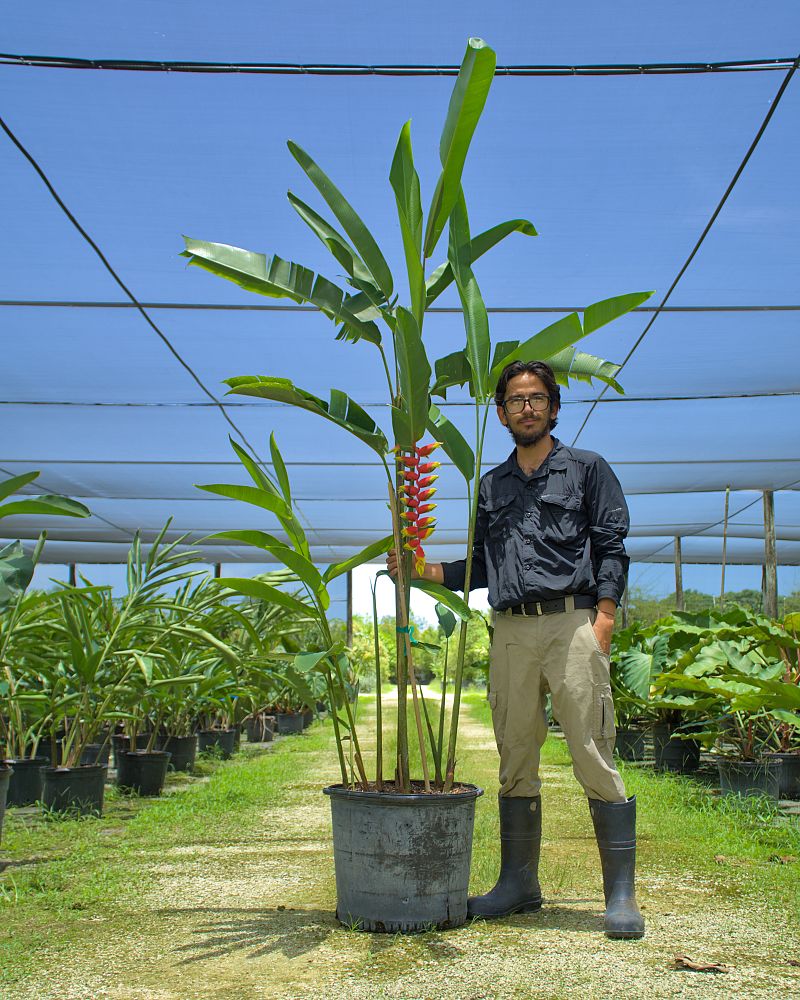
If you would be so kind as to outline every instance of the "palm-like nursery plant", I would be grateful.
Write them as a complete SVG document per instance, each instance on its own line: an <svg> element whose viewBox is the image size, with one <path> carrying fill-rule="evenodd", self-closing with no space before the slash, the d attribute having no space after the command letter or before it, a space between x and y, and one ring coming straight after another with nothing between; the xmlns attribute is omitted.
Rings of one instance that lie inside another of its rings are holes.
<svg viewBox="0 0 800 1000"><path fill-rule="evenodd" d="M425 789L430 789L425 738L415 677L408 614L410 587L416 584L452 608L458 607L462 622L455 672L450 734L443 788L448 791L454 780L456 742L468 616L444 587L412 580L412 560L420 570L424 541L435 522L419 516L418 483L435 474L435 466L420 472L421 440L428 430L466 480L469 500L468 553L464 593L468 601L471 576L471 557L484 436L494 386L504 365L514 360L546 359L563 385L571 378L603 381L617 389L618 366L575 350L575 342L643 302L651 292L636 293L602 301L564 318L528 339L497 343L492 355L487 314L472 264L512 233L536 236L534 225L521 218L507 221L472 236L461 181L465 160L495 73L495 53L481 39L470 39L449 105L439 147L441 170L426 219L423 214L419 178L414 165L409 122L402 127L389 174L397 208L408 279L409 304L399 305L393 276L378 243L340 190L306 151L289 141L290 152L333 213L340 229L290 191L290 203L345 271L349 291L301 264L221 244L187 238L184 254L190 263L258 294L312 305L338 326L337 339L373 345L386 384L391 410L394 447L363 408L340 389L332 389L328 402L285 379L269 375L228 378L231 393L274 400L308 410L352 433L375 452L386 473L393 532L386 543L405 553L397 574L398 788L410 791L406 689L411 688ZM466 324L465 348L431 363L423 339L424 316L439 296L455 283ZM474 448L431 400L457 385L467 385L476 407ZM447 227L449 231L447 259L429 272L426 267ZM283 541L263 539L255 542L283 562ZM239 487L211 487L223 495L256 502ZM264 471L247 469L263 489Z"/></svg>

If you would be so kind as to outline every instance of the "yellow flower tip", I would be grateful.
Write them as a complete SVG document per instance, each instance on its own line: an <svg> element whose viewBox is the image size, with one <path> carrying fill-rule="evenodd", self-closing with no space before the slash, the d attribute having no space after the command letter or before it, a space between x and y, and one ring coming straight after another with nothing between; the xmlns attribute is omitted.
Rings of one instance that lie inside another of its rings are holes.
<svg viewBox="0 0 800 1000"><path fill-rule="evenodd" d="M424 571L426 561L424 556L420 557L418 556L415 560L415 569L417 573L420 577Z"/></svg>

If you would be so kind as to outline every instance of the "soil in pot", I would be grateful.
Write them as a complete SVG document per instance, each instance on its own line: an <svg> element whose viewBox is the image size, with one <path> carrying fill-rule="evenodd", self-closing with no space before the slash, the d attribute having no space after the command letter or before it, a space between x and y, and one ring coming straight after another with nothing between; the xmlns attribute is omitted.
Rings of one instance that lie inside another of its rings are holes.
<svg viewBox="0 0 800 1000"><path fill-rule="evenodd" d="M160 795L164 785L171 754L165 751L128 751L121 755L120 766L116 782L118 786L135 792L141 796L155 796Z"/></svg>
<svg viewBox="0 0 800 1000"><path fill-rule="evenodd" d="M279 735L285 735L301 733L304 728L304 721L302 713L276 713L275 717L277 726L277 731Z"/></svg>
<svg viewBox="0 0 800 1000"><path fill-rule="evenodd" d="M223 759L229 759L235 751L236 729L227 730L202 730L198 732L198 748L200 752L209 751L217 753Z"/></svg>
<svg viewBox="0 0 800 1000"><path fill-rule="evenodd" d="M645 732L640 728L617 728L616 732L615 751L622 760L629 761L639 761L644 759L645 751Z"/></svg>
<svg viewBox="0 0 800 1000"><path fill-rule="evenodd" d="M43 769L42 803L46 808L56 812L75 812L81 815L93 814L102 815L105 782L108 768L104 765L92 765L73 768L55 768L47 767Z"/></svg>
<svg viewBox="0 0 800 1000"><path fill-rule="evenodd" d="M337 894L337 917L345 926L380 932L415 932L461 926L466 920L475 802L483 790L471 785L460 786L451 793L411 794L351 790L336 784L323 790L331 801Z"/></svg>
<svg viewBox="0 0 800 1000"><path fill-rule="evenodd" d="M768 759L780 759L783 764L781 771L779 791L779 797L783 799L800 799L800 753L776 753L768 755Z"/></svg>
<svg viewBox="0 0 800 1000"><path fill-rule="evenodd" d="M6 805L18 807L32 805L41 799L43 782L42 769L49 765L49 758L42 756L31 758L9 759L4 763L12 769Z"/></svg>
<svg viewBox="0 0 800 1000"><path fill-rule="evenodd" d="M197 744L197 739L195 735L181 737L171 736L164 738L161 749L171 754L171 759L169 763L169 770L191 772L195 763Z"/></svg>
<svg viewBox="0 0 800 1000"><path fill-rule="evenodd" d="M7 792L10 780L12 776L12 770L9 766L0 765L0 840L2 837L2 830L6 807Z"/></svg>
<svg viewBox="0 0 800 1000"><path fill-rule="evenodd" d="M700 743L693 739L683 739L673 734L669 726L658 725L653 727L653 743L655 766L657 770L689 773L697 770L700 759Z"/></svg>
<svg viewBox="0 0 800 1000"><path fill-rule="evenodd" d="M754 761L720 758L717 762L720 780L720 787L723 794L736 794L742 796L753 796L764 795L778 800L783 762L769 758Z"/></svg>

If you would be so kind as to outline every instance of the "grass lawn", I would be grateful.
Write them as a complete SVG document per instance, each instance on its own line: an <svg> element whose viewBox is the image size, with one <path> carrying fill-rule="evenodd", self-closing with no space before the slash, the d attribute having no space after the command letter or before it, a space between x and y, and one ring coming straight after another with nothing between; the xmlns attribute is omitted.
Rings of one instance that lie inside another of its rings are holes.
<svg viewBox="0 0 800 1000"><path fill-rule="evenodd" d="M170 794L159 800L138 800L111 793L103 819L52 820L26 809L8 812L0 855L0 998L167 1000L267 997L427 998L706 997L786 997L800 994L800 953L798 879L800 836L797 825L774 826L774 810L744 807L710 796L694 782L631 767L624 771L626 786L639 800L639 897L647 922L647 936L639 942L612 942L603 937L600 870L589 815L562 740L550 737L543 753L544 838L541 869L545 905L540 913L414 936L370 935L341 928L333 918L335 899L328 801L319 790L338 776L329 723L265 749L247 748L228 764L204 764L201 778L170 777ZM472 877L473 892L485 891L495 881L497 862L496 756L486 703L478 693L466 699L458 774L486 788L477 808ZM676 953L729 966L727 975L676 971L671 966ZM363 698L360 712L372 714L375 700Z"/></svg>

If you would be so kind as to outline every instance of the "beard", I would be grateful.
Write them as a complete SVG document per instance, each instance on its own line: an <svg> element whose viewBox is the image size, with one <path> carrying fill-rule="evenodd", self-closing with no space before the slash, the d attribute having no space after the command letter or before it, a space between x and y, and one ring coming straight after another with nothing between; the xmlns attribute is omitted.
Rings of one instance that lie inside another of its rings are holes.
<svg viewBox="0 0 800 1000"><path fill-rule="evenodd" d="M551 428L551 420L548 418L543 425L526 429L521 427L515 431L509 424L507 428L517 446L522 447L529 447L535 445L547 435Z"/></svg>

